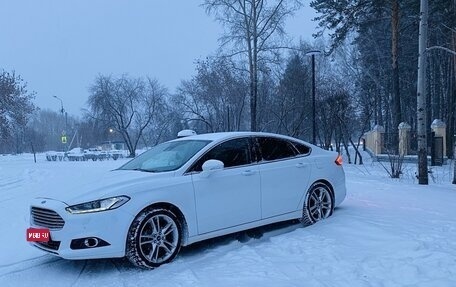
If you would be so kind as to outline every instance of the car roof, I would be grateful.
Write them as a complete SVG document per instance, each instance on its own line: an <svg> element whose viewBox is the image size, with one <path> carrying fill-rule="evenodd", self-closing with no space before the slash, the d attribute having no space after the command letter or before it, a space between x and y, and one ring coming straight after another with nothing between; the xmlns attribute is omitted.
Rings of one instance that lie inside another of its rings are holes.
<svg viewBox="0 0 456 287"><path fill-rule="evenodd" d="M212 133L200 134L176 139L173 141L188 140L192 139L195 140L200 140L219 141L223 141L223 140L237 137L246 136L258 136L279 137L285 139L293 140L298 141L303 141L298 139L279 134L260 132L252 132L244 131L242 132L222 132Z"/></svg>

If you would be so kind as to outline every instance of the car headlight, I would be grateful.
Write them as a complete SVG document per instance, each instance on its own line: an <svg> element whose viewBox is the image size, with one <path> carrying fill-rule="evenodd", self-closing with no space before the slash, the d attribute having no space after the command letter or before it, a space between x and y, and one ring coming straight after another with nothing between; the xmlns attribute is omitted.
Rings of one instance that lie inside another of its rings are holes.
<svg viewBox="0 0 456 287"><path fill-rule="evenodd" d="M83 203L67 207L66 210L70 213L75 214L90 213L103 211L115 209L121 206L127 202L130 198L126 196L119 196L103 199L97 200Z"/></svg>

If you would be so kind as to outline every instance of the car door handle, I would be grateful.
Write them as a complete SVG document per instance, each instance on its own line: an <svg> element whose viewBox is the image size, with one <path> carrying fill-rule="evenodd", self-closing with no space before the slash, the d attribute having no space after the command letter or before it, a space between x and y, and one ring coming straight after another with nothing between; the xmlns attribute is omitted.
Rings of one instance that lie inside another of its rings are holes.
<svg viewBox="0 0 456 287"><path fill-rule="evenodd" d="M305 164L304 163L298 163L295 165L297 168L301 168L305 167Z"/></svg>
<svg viewBox="0 0 456 287"><path fill-rule="evenodd" d="M256 171L252 170L246 170L242 172L242 175L247 176L248 176L252 175L256 173Z"/></svg>

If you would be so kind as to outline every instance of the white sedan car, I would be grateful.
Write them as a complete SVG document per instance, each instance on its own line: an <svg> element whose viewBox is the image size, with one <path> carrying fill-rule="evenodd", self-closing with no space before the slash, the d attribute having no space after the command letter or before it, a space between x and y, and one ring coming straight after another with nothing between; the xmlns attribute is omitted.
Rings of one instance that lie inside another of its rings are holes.
<svg viewBox="0 0 456 287"><path fill-rule="evenodd" d="M120 257L126 256L132 263L140 267L153 268L170 261L176 256L181 247L203 240L276 222L300 218L304 224L308 225L329 217L346 196L345 179L341 158L337 153L324 150L298 139L274 134L245 132L231 132L198 135L175 139L158 145L105 176L95 183L63 192L60 198L39 197L31 205L31 227L50 229L50 240L46 242L33 242L34 246L67 259L86 259Z"/></svg>

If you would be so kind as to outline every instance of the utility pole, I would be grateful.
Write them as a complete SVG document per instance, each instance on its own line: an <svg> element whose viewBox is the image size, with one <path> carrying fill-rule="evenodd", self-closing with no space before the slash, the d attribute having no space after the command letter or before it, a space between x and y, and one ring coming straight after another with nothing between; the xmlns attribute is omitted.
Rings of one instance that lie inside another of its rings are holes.
<svg viewBox="0 0 456 287"><path fill-rule="evenodd" d="M68 124L67 117L67 113L64 108L63 104L63 100L60 98L54 95L53 97L59 100L61 104L61 108L60 111L62 115L65 119L65 123L64 130L62 132L62 138L67 136L67 131ZM67 143L65 138L65 141L64 145L65 145L64 151L68 151L68 148ZM62 143L63 143L63 139L62 139Z"/></svg>
<svg viewBox="0 0 456 287"><path fill-rule="evenodd" d="M316 144L316 99L315 75L315 54L312 54L311 56L312 68L312 116L312 142L315 146Z"/></svg>
<svg viewBox="0 0 456 287"><path fill-rule="evenodd" d="M419 38L418 76L417 83L417 127L418 149L418 183L424 185L428 185L427 149L426 120L426 88L425 84L426 80L426 51L427 43L428 21L428 0L420 0L420 15Z"/></svg>

